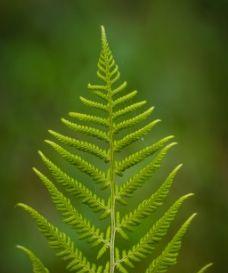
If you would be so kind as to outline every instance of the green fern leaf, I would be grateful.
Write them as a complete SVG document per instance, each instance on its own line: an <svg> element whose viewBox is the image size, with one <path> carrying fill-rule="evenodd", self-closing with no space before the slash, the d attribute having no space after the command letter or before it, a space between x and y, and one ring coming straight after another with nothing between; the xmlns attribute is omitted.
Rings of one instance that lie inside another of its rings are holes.
<svg viewBox="0 0 228 273"><path fill-rule="evenodd" d="M119 110L114 112L113 115L114 120L115 118L120 117L131 112L133 112L140 108L147 103L145 102L147 101L142 101L135 103L125 107Z"/></svg>
<svg viewBox="0 0 228 273"><path fill-rule="evenodd" d="M100 211L104 210L105 212L109 213L109 209L102 198L98 196L80 182L71 177L64 172L59 168L51 161L41 152L39 150L39 156L40 154L42 160L47 167L50 171L52 175L56 180L58 182L63 186L66 191L70 192L74 196L82 198L82 201L96 211Z"/></svg>
<svg viewBox="0 0 228 273"><path fill-rule="evenodd" d="M33 273L49 273L49 271L43 264L37 256L31 251L27 248L23 246L18 245L17 248L24 252L28 257L30 260L32 264L33 269Z"/></svg>
<svg viewBox="0 0 228 273"><path fill-rule="evenodd" d="M89 238L89 242L93 242L94 246L102 243L108 245L108 242L105 240L104 235L99 229L94 227L89 221L84 219L80 213L75 209L68 198L67 198L59 191L57 189L51 181L39 171L35 168L33 168L34 171L40 179L41 181L47 189L48 190L53 202L55 205L57 210L62 214L64 222L71 225L73 228L77 229L80 234L81 234L81 238Z"/></svg>
<svg viewBox="0 0 228 273"><path fill-rule="evenodd" d="M155 259L153 261L145 272L146 273L162 273L167 272L168 268L172 265L176 264L179 251L181 247L182 241L182 239L186 232L189 226L196 214L191 215L186 221L180 228L169 243L161 254L160 256L159 256Z"/></svg>
<svg viewBox="0 0 228 273"><path fill-rule="evenodd" d="M127 228L125 229L131 230L135 225L140 224L142 219L148 216L153 213L156 209L162 205L164 200L167 196L169 192L169 190L173 182L175 176L178 171L182 165L180 164L172 171L165 181L156 192L152 194L149 198L145 200L141 203L139 205L133 212L131 212L123 217L118 226L118 229Z"/></svg>
<svg viewBox="0 0 228 273"><path fill-rule="evenodd" d="M69 128L73 130L78 133L81 133L86 135L93 136L99 139L104 140L108 142L108 138L107 134L103 131L89 126L80 125L69 121L63 118L60 120Z"/></svg>
<svg viewBox="0 0 228 273"><path fill-rule="evenodd" d="M89 82L88 86L88 90L89 89L95 92L100 91L106 91L107 87L106 85L98 85L90 84Z"/></svg>
<svg viewBox="0 0 228 273"><path fill-rule="evenodd" d="M131 196L134 191L138 189L142 185L144 181L153 175L155 171L159 169L161 165L161 162L164 158L167 153L176 143L173 142L162 149L154 159L150 163L140 170L137 174L132 177L118 189L117 187L117 198L120 202L125 203L124 198Z"/></svg>
<svg viewBox="0 0 228 273"><path fill-rule="evenodd" d="M135 125L140 122L149 117L153 111L154 107L152 107L150 108L144 112L134 117L127 120L125 120L119 123L114 125L114 132L117 133L121 130L124 129L125 129L134 125Z"/></svg>
<svg viewBox="0 0 228 273"><path fill-rule="evenodd" d="M165 213L151 228L140 240L140 241L129 250L127 251L123 250L121 259L116 263L121 263L123 262L129 265L129 261L139 262L154 250L156 246L165 235L166 235L171 223L172 223L180 207L183 203L186 200L194 194L188 194L179 198Z"/></svg>
<svg viewBox="0 0 228 273"><path fill-rule="evenodd" d="M104 93L101 91L97 90L93 90L93 94L97 95L97 97L98 97L106 102L108 101L108 96Z"/></svg>
<svg viewBox="0 0 228 273"><path fill-rule="evenodd" d="M112 96L114 96L125 89L127 85L127 83L125 80L122 84L117 87L118 88L113 89L111 93L112 93Z"/></svg>
<svg viewBox="0 0 228 273"><path fill-rule="evenodd" d="M135 131L134 132L127 135L121 139L114 142L114 149L116 152L121 150L132 143L140 139L144 136L149 133L156 124L160 122L160 120L158 119L153 121L141 128Z"/></svg>
<svg viewBox="0 0 228 273"><path fill-rule="evenodd" d="M107 106L104 104L90 100L83 97L80 97L81 102L87 106L101 110L104 110L106 113L107 109Z"/></svg>
<svg viewBox="0 0 228 273"><path fill-rule="evenodd" d="M128 240L128 231L134 232L134 227L140 224L144 218L148 217L156 211L163 205L173 184L174 179L182 164L174 168L154 192L148 193L148 198L136 203L136 208L123 215L118 208L117 202L127 205L127 199L159 170L168 153L177 142L172 142L173 136L171 135L143 147L131 153L126 149L123 157L121 152L129 145L136 145L145 136L149 135L154 127L159 123L160 119L150 120L154 107L143 108L147 102L143 100L136 100L139 91L127 91L127 81L119 81L120 72L108 43L104 27L101 26L101 50L97 65L97 76L100 82L87 84L91 98L79 97L85 109L84 113L70 111L69 116L73 121L64 118L60 121L71 131L72 137L52 130L48 130L53 140L45 141L66 164L76 166L77 170L87 175L88 182L86 185L68 174L63 168L61 164L57 165L40 151L39 154L42 161L51 175L50 179L40 171L33 169L47 190L56 209L65 224L69 225L78 233L81 240L86 240L91 246L97 246L94 257L102 264L91 263L81 251L75 247L75 242L65 233L52 224L42 215L30 206L21 203L17 204L33 218L42 234L46 237L50 247L67 263L67 270L80 273L127 273L139 262L150 256L159 243L168 235L170 227L182 205L193 194L187 194L181 197L170 206L161 217L157 219L138 241L133 245L129 241L129 246L123 250L118 244L118 235ZM175 264L181 247L182 239L195 215L195 213L182 225L159 256L153 259L145 273L165 273L171 265ZM102 227L95 225L89 217L85 217L73 204L73 198L78 198L95 213L100 212L99 220L110 219L102 222ZM18 247L27 254L33 264L33 273L48 273L47 269L31 251L23 247ZM132 167L132 173L129 178L125 179L126 171ZM212 265L210 264L201 269L198 273L203 273ZM90 180L100 183L102 187L98 187L94 182L90 187ZM90 109L102 112L95 115ZM123 176L119 183L117 176ZM148 160L143 166L143 161ZM138 168L133 168L138 164Z"/></svg>
<svg viewBox="0 0 228 273"><path fill-rule="evenodd" d="M144 148L139 151L128 156L124 159L119 162L116 163L116 168L118 173L121 173L127 169L133 166L142 161L147 157L154 154L156 152L161 148L170 140L175 136L168 136L153 144Z"/></svg>
<svg viewBox="0 0 228 273"><path fill-rule="evenodd" d="M79 140L63 135L52 130L49 130L49 133L55 137L58 140L64 144L78 149L79 150L95 155L100 158L106 160L104 161L108 161L108 157L107 152L96 145L92 143Z"/></svg>
<svg viewBox="0 0 228 273"><path fill-rule="evenodd" d="M131 92L126 95L123 96L115 100L114 99L113 105L114 107L126 102L134 97L135 97L138 92L135 90Z"/></svg>
<svg viewBox="0 0 228 273"><path fill-rule="evenodd" d="M60 256L64 260L68 262L67 268L71 271L79 272L98 273L102 272L102 266L97 266L88 262L84 255L75 247L73 241L64 233L47 221L45 217L40 214L35 210L31 207L22 203L17 204L17 206L20 207L30 214L35 221L39 229L44 235L48 239L49 246L57 251L57 256Z"/></svg>
<svg viewBox="0 0 228 273"><path fill-rule="evenodd" d="M93 122L99 125L102 125L108 127L108 121L107 119L92 115L84 114L76 112L70 112L69 115L71 117L77 119L81 121L84 121Z"/></svg>
<svg viewBox="0 0 228 273"><path fill-rule="evenodd" d="M91 176L97 182L106 184L106 177L104 173L96 168L95 166L85 160L84 160L79 156L71 153L63 148L59 145L54 142L47 140L44 141L48 144L59 154L67 161L72 164L77 166L81 171Z"/></svg>

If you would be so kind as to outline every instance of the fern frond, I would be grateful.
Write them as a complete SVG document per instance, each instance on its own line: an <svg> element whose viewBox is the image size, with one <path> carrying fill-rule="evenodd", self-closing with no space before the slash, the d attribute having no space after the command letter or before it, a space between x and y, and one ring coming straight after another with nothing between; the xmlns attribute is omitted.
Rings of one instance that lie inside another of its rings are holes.
<svg viewBox="0 0 228 273"><path fill-rule="evenodd" d="M98 97L106 101L106 103L109 99L106 93L103 92L98 90L93 90L93 94L97 95Z"/></svg>
<svg viewBox="0 0 228 273"><path fill-rule="evenodd" d="M160 256L159 256L155 259L153 261L145 272L146 273L162 273L167 272L168 268L171 266L176 264L178 255L181 247L183 237L185 234L189 226L196 215L196 213L195 213L187 219L177 232L161 254Z"/></svg>
<svg viewBox="0 0 228 273"><path fill-rule="evenodd" d="M128 251L124 250L122 253L122 256L118 263L124 263L128 264L132 261L133 262L138 262L140 261L147 256L154 250L156 246L167 233L168 230L172 222L174 221L175 217L184 201L188 199L190 197L194 195L190 193L179 198L165 213L151 228L140 240L140 241L129 250Z"/></svg>
<svg viewBox="0 0 228 273"><path fill-rule="evenodd" d="M107 86L105 85L98 85L90 84L90 82L87 86L87 88L93 91L95 90L95 91L99 90L97 91L106 91L107 90Z"/></svg>
<svg viewBox="0 0 228 273"><path fill-rule="evenodd" d="M99 59L98 66L97 76L102 80L105 82L107 82L107 70L106 65L105 58L103 55L103 57ZM118 65L116 65L114 60L113 58L110 62L109 60L109 77L111 78L118 75L119 74Z"/></svg>
<svg viewBox="0 0 228 273"><path fill-rule="evenodd" d="M127 83L125 80L123 83L116 88L112 90L112 96L114 96L125 89L127 85Z"/></svg>
<svg viewBox="0 0 228 273"><path fill-rule="evenodd" d="M110 87L119 79L120 75L119 68L118 70L118 65L116 64L111 51L109 47L104 28L102 26L101 35L101 40L102 46L100 55L98 63L98 68L97 75L101 80L105 82L105 84L106 88L99 88L99 85L92 85L90 84L88 85L89 89L93 89L97 91L104 90L110 92Z"/></svg>
<svg viewBox="0 0 228 273"><path fill-rule="evenodd" d="M105 268L103 273L109 273L110 267L110 263L108 262L106 262Z"/></svg>
<svg viewBox="0 0 228 273"><path fill-rule="evenodd" d="M146 158L152 155L165 145L167 142L174 138L175 137L171 135L171 136L164 137L164 138L144 148L139 151L132 154L128 156L122 160L118 162L116 162L116 168L118 173L121 173L127 169L133 166L142 161Z"/></svg>
<svg viewBox="0 0 228 273"><path fill-rule="evenodd" d="M118 248L116 246L115 251L115 256L117 261L116 265L116 268L122 273L128 273L128 269L127 271L124 266L119 262L118 261L120 261L120 252Z"/></svg>
<svg viewBox="0 0 228 273"><path fill-rule="evenodd" d="M136 203L135 208L124 215L118 209L117 201L123 204L127 204L127 198L131 197L161 166L163 161L170 150L176 143L171 141L172 135L166 137L140 148L135 152L124 151L124 157L121 152L124 148L141 140L141 145L145 136L151 132L160 119L146 121L150 117L155 107L144 107L147 102L135 99L138 92L126 90L127 81L118 81L120 77L119 67L114 58L107 39L105 29L101 25L101 50L97 65L98 84L87 84L94 98L91 99L79 96L83 105L89 107L89 112L69 112L69 119L61 118L62 123L74 132L77 136L69 136L52 130L48 130L53 140L44 140L60 157L87 175L89 179L102 184L101 191L108 187L108 191L97 194L97 186L94 191L70 175L41 152L39 154L44 164L50 172L51 178L34 168L35 172L47 190L53 203L64 223L69 225L75 229L81 239L85 240L93 246L98 246L95 256L98 260L103 257L102 266L89 262L82 252L76 247L70 237L53 225L42 215L30 206L21 203L17 205L30 214L35 221L39 229L47 239L50 247L55 249L58 255L67 262L67 270L81 273L128 273L128 267L134 267L135 263L140 261L150 255L167 234L181 206L193 194L188 194L181 197L168 208L133 246L129 246L124 250L119 247L117 239L118 235L128 240L128 232L141 223L144 218L148 217L163 205L173 183L175 176L182 165L179 165L171 171L162 183L158 185L156 190L149 194L147 198ZM171 265L175 264L181 245L182 239L195 214L182 225L158 257L151 262L145 273L165 273ZM109 217L109 221L104 221L105 229L97 227L74 207L71 195L68 199L67 193L79 198L92 210L100 213L99 220ZM47 269L31 251L23 247L19 247L28 255L32 262L34 273L49 273ZM128 179L119 180L116 176L124 176L126 170L140 163L142 163ZM208 264L197 273L204 273L212 264ZM102 161L100 167L96 166L95 157ZM104 254L109 251L109 260ZM91 159L84 158L88 153ZM85 135L85 140L80 138ZM96 114L99 109L101 113Z"/></svg>
<svg viewBox="0 0 228 273"><path fill-rule="evenodd" d="M76 112L70 112L69 115L71 117L77 119L81 121L87 121L95 123L99 125L102 125L107 127L109 124L107 119L103 118L93 115L84 114Z"/></svg>
<svg viewBox="0 0 228 273"><path fill-rule="evenodd" d="M114 107L115 107L119 105L128 101L137 95L138 91L137 93L137 90L135 90L131 92L126 95L123 96L118 98L115 100L114 99L113 106Z"/></svg>
<svg viewBox="0 0 228 273"><path fill-rule="evenodd" d="M49 246L57 251L57 256L59 256L68 263L67 268L68 270L81 273L102 273L102 267L100 266L97 267L95 264L91 264L79 250L75 247L73 241L65 233L61 232L58 228L53 225L43 216L31 207L22 203L16 205L24 210L33 218L42 234L45 236L49 244Z"/></svg>
<svg viewBox="0 0 228 273"><path fill-rule="evenodd" d="M147 103L145 102L147 101L142 101L132 104L129 106L124 107L124 108L114 112L113 115L114 120L116 118L124 115L128 113L133 112L140 108Z"/></svg>
<svg viewBox="0 0 228 273"><path fill-rule="evenodd" d="M143 127L137 130L132 133L129 134L121 139L114 142L114 149L116 152L121 150L132 143L140 139L145 135L150 132L155 125L161 121L160 119L156 119Z"/></svg>
<svg viewBox="0 0 228 273"><path fill-rule="evenodd" d="M63 118L60 120L69 128L76 132L91 136L93 136L99 139L104 140L108 142L109 139L108 138L107 134L103 131L99 129L94 128L89 126L80 125L69 121Z"/></svg>
<svg viewBox="0 0 228 273"><path fill-rule="evenodd" d="M176 142L173 142L164 147L153 160L140 170L132 177L125 183L117 189L117 200L123 203L125 203L124 198L130 197L133 193L135 191L141 186L143 182L154 174L154 172L160 168L162 160L164 159L168 152L172 147L176 145Z"/></svg>
<svg viewBox="0 0 228 273"><path fill-rule="evenodd" d="M89 221L82 217L82 216L73 206L70 200L63 195L54 185L48 178L35 168L33 168L33 169L36 174L40 179L43 184L47 189L56 208L61 214L65 223L70 225L77 230L80 235L81 238L88 238L88 241L92 243L94 246L98 245L102 243L108 245L108 242L105 240L104 235L99 229L99 228L94 227Z"/></svg>
<svg viewBox="0 0 228 273"><path fill-rule="evenodd" d="M114 58L111 62L110 67L111 68L113 68L111 72L110 70L110 78L112 78L114 76L119 74L119 68L117 64L115 64Z"/></svg>
<svg viewBox="0 0 228 273"><path fill-rule="evenodd" d="M116 75L112 78L111 79L111 84L112 86L115 82L116 84L116 82L120 77L120 75L119 70Z"/></svg>
<svg viewBox="0 0 228 273"><path fill-rule="evenodd" d="M213 264L214 263L210 263L206 265L197 272L198 273L205 273Z"/></svg>
<svg viewBox="0 0 228 273"><path fill-rule="evenodd" d="M97 68L98 66L98 71L96 72L103 73L105 74L106 72L105 62L103 56L100 56L99 60L98 61Z"/></svg>
<svg viewBox="0 0 228 273"><path fill-rule="evenodd" d="M114 133L118 133L120 130L125 129L129 127L133 126L142 121L146 119L150 116L153 111L154 107L152 107L140 114L135 116L135 117L125 120L119 123L114 125Z"/></svg>
<svg viewBox="0 0 228 273"><path fill-rule="evenodd" d="M80 99L83 104L90 107L105 111L106 113L107 111L107 105L106 105L102 103L87 99L81 96L80 95Z"/></svg>
<svg viewBox="0 0 228 273"><path fill-rule="evenodd" d="M92 143L85 141L78 140L74 138L63 135L52 130L47 131L52 135L58 140L64 144L68 145L72 147L76 148L81 151L87 152L91 154L95 155L100 158L106 161L106 162L108 161L108 157L107 152L103 149Z"/></svg>
<svg viewBox="0 0 228 273"><path fill-rule="evenodd" d="M42 160L58 183L63 186L66 191L77 197L78 197L82 198L82 202L86 204L95 211L104 211L104 213L109 214L109 209L106 205L104 200L100 197L99 197L83 184L68 175L59 168L49 159L40 151L39 150L39 154Z"/></svg>
<svg viewBox="0 0 228 273"><path fill-rule="evenodd" d="M81 171L87 174L92 177L95 181L99 183L104 183L106 186L107 180L106 182L106 177L104 173L96 168L95 166L85 160L83 160L80 156L76 155L73 154L63 148L59 145L54 142L47 140L44 141L48 144L59 154L67 161L73 165L77 166Z"/></svg>
<svg viewBox="0 0 228 273"><path fill-rule="evenodd" d="M133 226L134 226L140 223L142 219L148 216L152 213L159 207L163 204L164 200L167 196L174 179L178 171L181 167L182 165L180 164L171 172L163 184L159 187L157 191L151 195L152 196L147 199L146 199L142 202L139 205L134 211L127 214L123 217L118 226L118 229L127 228L125 229L131 230Z"/></svg>
<svg viewBox="0 0 228 273"><path fill-rule="evenodd" d="M20 245L17 245L17 248L24 252L27 256L31 262L32 263L33 273L49 273L49 271L43 264L40 260L32 251L25 247Z"/></svg>
<svg viewBox="0 0 228 273"><path fill-rule="evenodd" d="M101 73L99 72L101 71L97 71L97 74L98 78L99 78L105 82L106 82L106 80L105 76Z"/></svg>

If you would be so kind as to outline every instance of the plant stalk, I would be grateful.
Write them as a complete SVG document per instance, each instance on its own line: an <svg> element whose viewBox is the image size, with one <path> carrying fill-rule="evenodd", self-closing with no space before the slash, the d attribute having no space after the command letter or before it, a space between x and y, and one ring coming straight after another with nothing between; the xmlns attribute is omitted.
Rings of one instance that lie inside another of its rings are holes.
<svg viewBox="0 0 228 273"><path fill-rule="evenodd" d="M114 147L113 126L113 117L112 100L111 87L109 84L109 106L110 104L109 111L109 125L110 123L109 131L109 135L110 141L109 145L110 161L109 173L110 189L110 220L111 224L110 245L110 273L114 273L115 271L115 240L116 226L115 197L115 174L114 153Z"/></svg>

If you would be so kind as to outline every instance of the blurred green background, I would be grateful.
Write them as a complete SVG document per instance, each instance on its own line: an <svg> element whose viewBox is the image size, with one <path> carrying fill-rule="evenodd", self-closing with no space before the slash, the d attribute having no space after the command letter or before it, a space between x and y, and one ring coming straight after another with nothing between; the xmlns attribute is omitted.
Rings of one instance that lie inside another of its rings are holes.
<svg viewBox="0 0 228 273"><path fill-rule="evenodd" d="M127 80L130 88L139 90L139 99L147 99L150 104L156 106L155 116L162 118L163 122L155 131L156 136L162 136L172 133L176 135L179 145L168 157L163 168L152 184L157 186L174 164L181 161L185 165L177 179L169 199L169 203L182 193L195 192L196 196L186 203L173 227L172 233L186 216L196 210L199 214L187 236L177 265L169 272L195 272L200 266L209 261L215 261L213 272L227 273L228 233L228 203L227 192L228 132L227 128L228 108L227 104L228 56L227 52L228 40L228 1L224 0L134 1L99 1L21 0L0 0L0 56L1 162L1 240L0 273L31 272L29 261L14 247L18 243L23 243L33 249L54 273L63 273L64 264L55 258L52 250L48 250L46 242L37 230L32 220L14 206L19 200L33 205L55 222L59 221L47 194L31 170L32 165L41 166L36 150L41 149L49 152L42 140L47 137L47 128L63 128L58 118L73 110L77 111L79 107L78 96L87 93L86 84L96 79L95 74L100 45L100 25L105 24L111 46L120 68L122 79ZM131 240L136 242L145 229L139 228ZM149 186L140 192L140 199L146 196ZM129 206L133 208L137 196L130 201ZM137 272L143 272L144 267L137 267ZM149 219L145 225L149 225L153 219ZM87 246L80 243L82 250ZM93 255L91 249L87 255Z"/></svg>

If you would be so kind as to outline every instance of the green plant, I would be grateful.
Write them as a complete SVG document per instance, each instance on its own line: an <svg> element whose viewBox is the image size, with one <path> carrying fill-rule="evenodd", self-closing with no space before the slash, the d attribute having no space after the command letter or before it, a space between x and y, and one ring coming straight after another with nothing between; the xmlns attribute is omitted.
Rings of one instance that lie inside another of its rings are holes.
<svg viewBox="0 0 228 273"><path fill-rule="evenodd" d="M127 131L120 137L119 132L138 125L149 117L153 111L153 107L140 111L146 105L146 101L131 103L128 102L136 96L137 90L121 95L127 85L126 81L116 86L120 74L108 44L103 26L101 32L102 47L98 64L97 76L104 82L97 85L89 84L88 89L103 102L100 102L80 97L81 102L92 109L100 110L103 115L77 113L73 112L69 113L70 117L79 121L79 124L62 118L62 122L69 128L78 133L101 140L101 144L93 143L89 141L63 135L52 130L48 131L58 142L73 149L92 154L105 162L107 171L98 169L94 164L84 159L79 152L70 151L53 141L45 140L61 157L97 182L108 194L107 200L93 192L86 186L65 172L40 151L39 154L44 164L48 169L56 182L74 197L78 197L93 210L100 213L102 219L106 218L110 219L107 229L103 231L96 227L75 208L69 198L59 191L51 180L41 172L34 168L36 174L47 189L54 204L61 215L64 222L72 226L80 235L81 239L86 239L89 243L98 248L97 255L97 263L90 263L85 256L75 245L71 238L61 231L33 208L23 203L17 205L26 211L35 221L38 227L47 239L50 247L56 250L58 256L65 260L69 271L89 273L113 273L118 271L126 273L133 268L135 263L139 262L151 254L157 245L167 233L171 224L184 201L194 194L188 194L180 197L151 227L138 243L125 250L120 250L116 243L116 236L121 236L127 240L129 232L144 219L156 211L164 202L173 183L175 177L182 165L175 167L157 190L147 199L138 204L136 209L124 215L120 214L117 210L117 202L123 205L127 203L128 198L147 181L160 166L166 155L177 142L172 142L173 136L164 137L156 142L122 158L120 152L129 145L139 140L145 135L149 133L160 120L153 120L132 131ZM196 214L193 214L184 222L159 256L155 257L144 273L162 273L167 271L171 265L175 265L183 237ZM50 272L31 251L24 247L17 246L27 254L33 264L33 273L45 273ZM144 162L146 158L150 158L149 164L147 160L127 181L117 184L117 177L124 176L125 171L139 163ZM102 265L98 265L100 259L104 254L109 257ZM208 264L198 272L203 273L212 264ZM133 116L126 118L127 114L137 113ZM95 127L83 123L94 123Z"/></svg>

